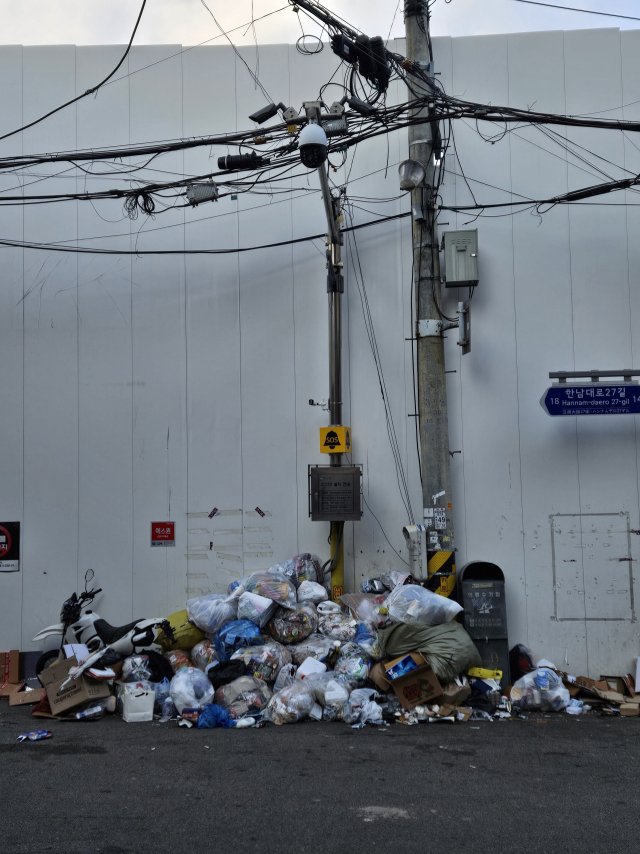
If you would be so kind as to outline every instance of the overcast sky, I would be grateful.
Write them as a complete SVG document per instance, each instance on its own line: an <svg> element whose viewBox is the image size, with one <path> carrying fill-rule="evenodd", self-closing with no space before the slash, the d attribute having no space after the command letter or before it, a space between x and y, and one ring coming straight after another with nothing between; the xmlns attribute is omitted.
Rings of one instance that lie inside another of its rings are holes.
<svg viewBox="0 0 640 854"><path fill-rule="evenodd" d="M1 39L4 44L106 44L127 42L142 0L0 0ZM533 6L513 0L436 0L432 13L432 34L453 36L538 30L604 27L640 28L640 22ZM191 45L215 37L219 33L214 22L199 0L148 0L135 43L167 43ZM402 0L392 25L398 4L397 0L324 0L327 7L370 35L403 35ZM286 6L286 0L208 0L208 4L223 27L232 28L249 22L254 14L256 18ZM294 42L302 33L296 14L288 8L256 23L258 43ZM640 0L548 0L548 2L605 12L640 17ZM242 29L233 33L235 43L253 42L253 32ZM305 32L318 33L320 28L305 22Z"/></svg>

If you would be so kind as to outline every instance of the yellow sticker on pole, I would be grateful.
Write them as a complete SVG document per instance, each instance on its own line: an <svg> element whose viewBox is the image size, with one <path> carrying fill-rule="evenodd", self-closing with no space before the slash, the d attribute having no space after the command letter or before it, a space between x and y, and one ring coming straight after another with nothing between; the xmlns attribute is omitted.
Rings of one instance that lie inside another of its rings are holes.
<svg viewBox="0 0 640 854"><path fill-rule="evenodd" d="M450 597L455 590L456 582L455 552L441 550L434 553L428 558L428 575L427 588L440 595L446 597Z"/></svg>
<svg viewBox="0 0 640 854"><path fill-rule="evenodd" d="M320 428L320 449L321 453L351 453L351 430L349 426L332 425L334 426Z"/></svg>

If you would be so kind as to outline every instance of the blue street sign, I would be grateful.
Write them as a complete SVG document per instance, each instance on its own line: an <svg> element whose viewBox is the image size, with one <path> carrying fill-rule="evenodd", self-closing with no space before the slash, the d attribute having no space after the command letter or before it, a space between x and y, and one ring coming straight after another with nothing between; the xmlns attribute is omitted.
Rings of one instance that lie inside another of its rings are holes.
<svg viewBox="0 0 640 854"><path fill-rule="evenodd" d="M554 385L546 391L540 401L542 408L552 416L640 414L640 384L622 382L614 385L609 383L579 383L575 384L561 383Z"/></svg>

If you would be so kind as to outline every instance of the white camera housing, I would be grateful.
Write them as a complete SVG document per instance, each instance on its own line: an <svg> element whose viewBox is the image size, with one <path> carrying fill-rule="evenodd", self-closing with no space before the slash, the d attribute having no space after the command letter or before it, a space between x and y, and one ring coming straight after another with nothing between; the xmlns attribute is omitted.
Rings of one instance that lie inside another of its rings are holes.
<svg viewBox="0 0 640 854"><path fill-rule="evenodd" d="M300 155L303 165L310 169L317 168L326 160L328 152L328 141L326 133L320 124L314 123L310 123L303 128L300 134L298 143L299 147Z"/></svg>

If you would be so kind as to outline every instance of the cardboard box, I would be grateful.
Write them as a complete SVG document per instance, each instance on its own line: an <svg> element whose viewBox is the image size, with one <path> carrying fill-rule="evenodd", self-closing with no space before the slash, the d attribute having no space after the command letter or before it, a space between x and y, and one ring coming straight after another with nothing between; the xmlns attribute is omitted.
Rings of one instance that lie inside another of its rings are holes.
<svg viewBox="0 0 640 854"><path fill-rule="evenodd" d="M69 671L77 665L77 660L73 657L60 662L55 663L41 672L41 678L47 693L52 713L57 716L86 703L108 697L110 693L109 686L103 682L94 682L82 676L77 680L73 680L61 690L61 686L68 678Z"/></svg>
<svg viewBox="0 0 640 854"><path fill-rule="evenodd" d="M620 705L620 714L623 716L640 716L640 705L631 703L625 703Z"/></svg>
<svg viewBox="0 0 640 854"><path fill-rule="evenodd" d="M417 705L427 704L442 696L442 689L432 669L420 653L415 652L408 654L418 668L390 681L391 686L404 709L409 709ZM385 677L389 680L389 671L393 672L394 667L408 656L402 656L384 664Z"/></svg>
<svg viewBox="0 0 640 854"><path fill-rule="evenodd" d="M23 683L20 680L20 655L18 650L12 650L8 652L0 653L0 698L7 698L21 688Z"/></svg>
<svg viewBox="0 0 640 854"><path fill-rule="evenodd" d="M22 690L14 693L9 697L9 706L32 705L39 703L45 694L45 689L43 688L27 691Z"/></svg>
<svg viewBox="0 0 640 854"><path fill-rule="evenodd" d="M384 663L378 661L372 668L369 674L369 677L380 690L384 692L391 690L391 681L385 676Z"/></svg>

